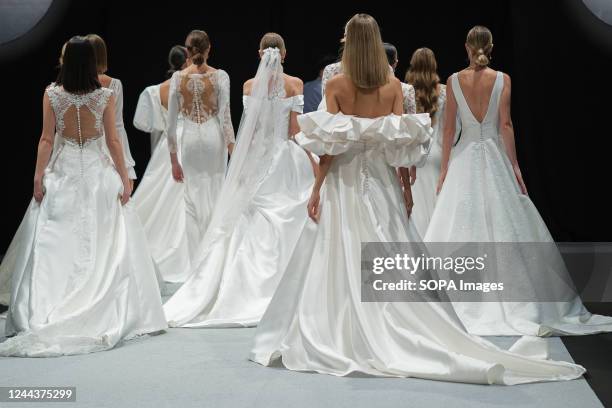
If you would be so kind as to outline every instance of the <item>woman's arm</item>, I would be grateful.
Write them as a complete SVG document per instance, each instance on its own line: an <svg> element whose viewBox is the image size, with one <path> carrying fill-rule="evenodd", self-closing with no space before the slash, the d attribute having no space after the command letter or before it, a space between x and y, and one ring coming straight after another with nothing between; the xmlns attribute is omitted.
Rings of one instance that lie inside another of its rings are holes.
<svg viewBox="0 0 612 408"><path fill-rule="evenodd" d="M501 94L499 112L499 121L500 131L507 155L511 164L516 178L522 193L527 195L527 189L523 179L521 171L518 162L516 153L515 140L512 120L511 117L511 80L509 75L504 74L504 87Z"/></svg>
<svg viewBox="0 0 612 408"><path fill-rule="evenodd" d="M103 119L106 143L116 169L119 174L123 184L123 192L120 198L122 206L128 202L132 191L131 182L128 176L128 172L125 163L122 144L117 134L115 123L115 104L114 97L111 96L104 112Z"/></svg>
<svg viewBox="0 0 612 408"><path fill-rule="evenodd" d="M177 85L176 83L178 78L176 72L170 80L170 85L168 101L167 137L172 167L172 175L175 181L179 182L183 182L183 172L177 156L177 131L179 108L179 99Z"/></svg>
<svg viewBox="0 0 612 408"><path fill-rule="evenodd" d="M439 194L447 174L453 140L455 135L456 125L457 105L452 86L452 77L449 77L446 85L446 97L444 117L444 121L445 125L443 131L443 135L442 152L440 174L436 191Z"/></svg>
<svg viewBox="0 0 612 408"><path fill-rule="evenodd" d="M218 115L220 122L223 136L230 155L232 154L235 143L235 136L231 118L230 99L230 79L226 72L220 72L220 80L219 99L218 103L219 109Z"/></svg>
<svg viewBox="0 0 612 408"><path fill-rule="evenodd" d="M397 169L398 178L403 192L403 196L408 217L410 217L413 205L413 201L411 189L411 185L414 183L413 178L411 173L413 173L415 180L416 176L416 169L413 165L411 169L403 167ZM397 82L397 87L394 100L393 111L394 115L402 115L404 112L404 95L400 80L395 79L395 78L391 79Z"/></svg>
<svg viewBox="0 0 612 408"><path fill-rule="evenodd" d="M320 198L320 190L333 160L333 156L328 155L324 155L320 157L318 168L315 179L310 199L307 205L308 213L309 217L316 222L318 222L320 218L320 208L319 204Z"/></svg>
<svg viewBox="0 0 612 408"><path fill-rule="evenodd" d="M44 196L43 181L44 173L49 161L53 148L55 133L55 115L53 110L47 93L45 92L43 99L43 127L38 146L37 158L36 163L34 179L34 189L33 196L37 202L41 202Z"/></svg>
<svg viewBox="0 0 612 408"><path fill-rule="evenodd" d="M322 155L320 157L318 169L312 191L311 197L307 205L309 217L318 223L320 216L320 210L319 206L320 196L320 190L322 186L333 160L334 156L328 155ZM327 84L325 90L325 94L327 110L330 113L334 114L339 112L339 105L336 98L337 86L336 78L331 78Z"/></svg>

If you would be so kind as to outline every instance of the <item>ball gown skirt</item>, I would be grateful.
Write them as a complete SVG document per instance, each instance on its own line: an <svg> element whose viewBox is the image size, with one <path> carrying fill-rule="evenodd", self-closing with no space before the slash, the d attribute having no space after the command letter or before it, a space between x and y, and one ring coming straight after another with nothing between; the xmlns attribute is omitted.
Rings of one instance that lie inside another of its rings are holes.
<svg viewBox="0 0 612 408"><path fill-rule="evenodd" d="M18 334L0 344L0 355L39 357L86 353L110 349L122 341L138 335L159 331L167 328L154 268L141 225L130 204L122 206L118 199L123 187L119 176L102 146L103 138L85 142L82 152L77 144L66 141L55 153L43 179L46 194L40 204L32 200L1 267L12 269L12 291L6 325L6 335Z"/></svg>
<svg viewBox="0 0 612 408"><path fill-rule="evenodd" d="M408 221L394 166L406 166L419 161L426 152L428 117L408 115L366 119L315 111L299 118L301 131L296 140L313 153L335 155L321 192L321 219L304 230L299 242L300 251L292 257L275 294L257 329L250 359L267 366L280 358L287 369L343 376L358 372L378 376L413 377L438 380L487 384L514 384L542 381L566 380L580 377L585 370L579 365L528 357L502 350L482 339L467 333L449 303L419 302L361 302L361 242L405 242L419 238ZM541 345L527 345L526 351Z"/></svg>

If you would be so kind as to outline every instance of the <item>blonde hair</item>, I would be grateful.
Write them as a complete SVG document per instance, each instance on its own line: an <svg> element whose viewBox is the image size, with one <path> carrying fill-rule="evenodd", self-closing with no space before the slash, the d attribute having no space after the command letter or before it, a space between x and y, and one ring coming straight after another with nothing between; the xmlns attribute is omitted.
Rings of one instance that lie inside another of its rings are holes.
<svg viewBox="0 0 612 408"><path fill-rule="evenodd" d="M281 53L286 51L284 39L279 34L272 32L268 32L261 38L259 47L262 51L268 48L278 48Z"/></svg>
<svg viewBox="0 0 612 408"><path fill-rule="evenodd" d="M107 55L107 48L105 43L103 39L99 35L95 34L89 34L85 37L93 47L96 60L96 66L98 74L105 74L108 68Z"/></svg>
<svg viewBox="0 0 612 408"><path fill-rule="evenodd" d="M471 51L474 62L479 66L484 67L488 66L490 62L492 47L493 49L492 35L491 31L486 27L477 25L472 28L467 34L466 43Z"/></svg>
<svg viewBox="0 0 612 408"><path fill-rule="evenodd" d="M341 59L343 73L353 82L356 87L364 89L370 89L382 86L389 83L390 69L387 57L384 49L378 24L374 18L367 14L356 14L347 23L346 28L345 41Z"/></svg>
<svg viewBox="0 0 612 408"><path fill-rule="evenodd" d="M416 50L411 57L410 66L406 74L406 82L414 86L416 103L418 113L429 113L433 120L438 108L438 99L439 95L438 86L440 79L437 73L437 63L433 51L428 48L424 47Z"/></svg>

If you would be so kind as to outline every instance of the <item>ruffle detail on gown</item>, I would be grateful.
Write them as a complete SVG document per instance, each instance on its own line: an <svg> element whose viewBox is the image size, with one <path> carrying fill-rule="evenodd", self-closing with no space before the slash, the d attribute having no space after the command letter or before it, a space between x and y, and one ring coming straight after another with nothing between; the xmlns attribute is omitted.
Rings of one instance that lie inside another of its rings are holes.
<svg viewBox="0 0 612 408"><path fill-rule="evenodd" d="M404 167L424 164L430 149L432 132L431 120L428 114L410 114L398 115L392 114L376 118L362 118L341 113L333 114L323 111L317 111L298 116L298 121L301 131L296 135L296 139L301 146L317 155L338 155L346 152L354 147L369 146L382 150L387 163L394 167Z"/></svg>

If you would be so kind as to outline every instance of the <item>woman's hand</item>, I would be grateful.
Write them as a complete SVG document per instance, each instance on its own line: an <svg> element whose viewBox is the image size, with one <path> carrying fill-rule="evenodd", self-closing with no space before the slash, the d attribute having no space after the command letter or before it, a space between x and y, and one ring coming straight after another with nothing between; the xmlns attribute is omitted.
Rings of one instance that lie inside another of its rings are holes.
<svg viewBox="0 0 612 408"><path fill-rule="evenodd" d="M411 216L412 211L414 203L413 204L413 199L412 194L410 189L404 189L403 192L403 196L406 209L408 218Z"/></svg>
<svg viewBox="0 0 612 408"><path fill-rule="evenodd" d="M436 194L439 194L442 188L447 174L447 170L445 169L443 170L441 170L441 171L438 182L436 192Z"/></svg>
<svg viewBox="0 0 612 408"><path fill-rule="evenodd" d="M184 179L184 177L182 167L178 162L173 162L172 165L172 175L175 181L178 182L182 183Z"/></svg>
<svg viewBox="0 0 612 408"><path fill-rule="evenodd" d="M42 179L43 178L35 178L34 183L34 189L33 194L35 201L39 203L41 202L43 198L45 193L43 184Z"/></svg>
<svg viewBox="0 0 612 408"><path fill-rule="evenodd" d="M514 165L513 167L513 171L519 185L522 194L527 195L528 195L527 189L523 179L521 171L518 165Z"/></svg>
<svg viewBox="0 0 612 408"><path fill-rule="evenodd" d="M132 191L133 180L127 179L123 181L123 191L121 195L120 196L120 201L122 205L124 205L129 201Z"/></svg>
<svg viewBox="0 0 612 408"><path fill-rule="evenodd" d="M320 197L318 189L313 189L311 196L307 205L308 213L309 216L314 222L318 223L320 218Z"/></svg>
<svg viewBox="0 0 612 408"><path fill-rule="evenodd" d="M414 165L410 167L409 176L410 180L410 185L414 185L417 175L417 169Z"/></svg>

